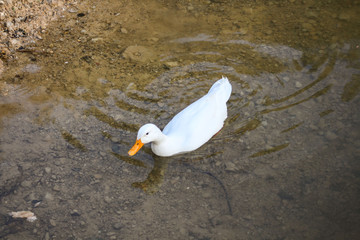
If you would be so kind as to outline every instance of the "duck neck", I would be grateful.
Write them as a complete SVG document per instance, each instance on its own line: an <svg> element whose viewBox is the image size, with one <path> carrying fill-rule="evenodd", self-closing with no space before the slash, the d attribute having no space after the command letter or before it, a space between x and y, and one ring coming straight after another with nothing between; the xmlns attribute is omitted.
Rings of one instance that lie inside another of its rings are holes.
<svg viewBox="0 0 360 240"><path fill-rule="evenodd" d="M163 133L162 133L160 129L159 128L159 132L157 134L156 140L153 141L154 144L157 145L161 144L162 142L167 141L165 140L169 137L167 136Z"/></svg>

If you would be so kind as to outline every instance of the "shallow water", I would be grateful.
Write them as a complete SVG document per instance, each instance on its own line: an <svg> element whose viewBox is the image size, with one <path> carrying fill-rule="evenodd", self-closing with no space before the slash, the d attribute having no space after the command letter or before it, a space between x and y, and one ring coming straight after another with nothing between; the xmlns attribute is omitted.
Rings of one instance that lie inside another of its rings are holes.
<svg viewBox="0 0 360 240"><path fill-rule="evenodd" d="M169 4L154 0L142 3L109 0L96 2L86 1L59 20L43 36L43 40L18 52L15 60L8 62L8 71L1 78L0 112L1 216L0 237L7 239L284 239L354 239L359 233L359 160L360 155L359 66L359 3L351 1L216 1L175 1ZM159 158L152 154L147 145L134 157L128 157L127 152L134 142L138 128L149 121L162 128L178 112L207 92L210 86L223 75L228 76L234 90L228 104L229 116L222 131L201 148L193 152L168 158ZM34 223L10 219L8 212L22 210L33 211L38 219Z"/></svg>

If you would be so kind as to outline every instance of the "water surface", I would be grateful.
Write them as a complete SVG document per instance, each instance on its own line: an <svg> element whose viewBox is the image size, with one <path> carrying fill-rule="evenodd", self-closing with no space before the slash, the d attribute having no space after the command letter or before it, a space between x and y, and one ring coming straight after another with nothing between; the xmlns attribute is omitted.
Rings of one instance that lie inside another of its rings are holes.
<svg viewBox="0 0 360 240"><path fill-rule="evenodd" d="M109 1L85 1L49 28L42 40L19 51L14 60L8 62L8 69L1 79L0 111L1 217L0 236L6 239L293 239L354 239L359 233L359 182L360 132L359 89L359 2L347 1L177 1L169 3L161 1ZM193 152L168 158L159 158L152 154L147 145L134 157L128 157L127 152L134 142L138 128L145 123L152 122L163 128L176 113L206 93L212 84L222 76L228 76L234 90L228 104L229 116L222 131L201 148ZM33 223L9 219L8 212L31 209L39 219Z"/></svg>

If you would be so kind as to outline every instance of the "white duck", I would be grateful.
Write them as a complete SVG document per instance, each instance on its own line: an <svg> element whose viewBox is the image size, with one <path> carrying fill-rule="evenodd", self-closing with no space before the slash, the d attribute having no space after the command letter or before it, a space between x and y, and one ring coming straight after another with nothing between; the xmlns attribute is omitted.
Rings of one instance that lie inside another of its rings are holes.
<svg viewBox="0 0 360 240"><path fill-rule="evenodd" d="M128 154L131 156L135 155L144 144L151 143L152 150L156 155L166 157L181 153L187 152L195 150L204 144L222 128L225 120L227 117L227 108L226 103L230 97L232 89L231 85L226 77L224 77L213 84L208 93L188 106L180 112L167 124L162 132L156 125L149 123L144 125L139 129L136 142L133 147L129 150Z"/></svg>

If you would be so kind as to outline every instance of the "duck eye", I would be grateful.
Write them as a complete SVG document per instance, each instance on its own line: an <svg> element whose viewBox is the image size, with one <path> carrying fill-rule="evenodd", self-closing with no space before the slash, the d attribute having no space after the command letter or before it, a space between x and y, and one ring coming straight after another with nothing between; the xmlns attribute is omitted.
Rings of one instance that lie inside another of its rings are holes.
<svg viewBox="0 0 360 240"><path fill-rule="evenodd" d="M149 132L147 132L146 135L149 135Z"/></svg>

